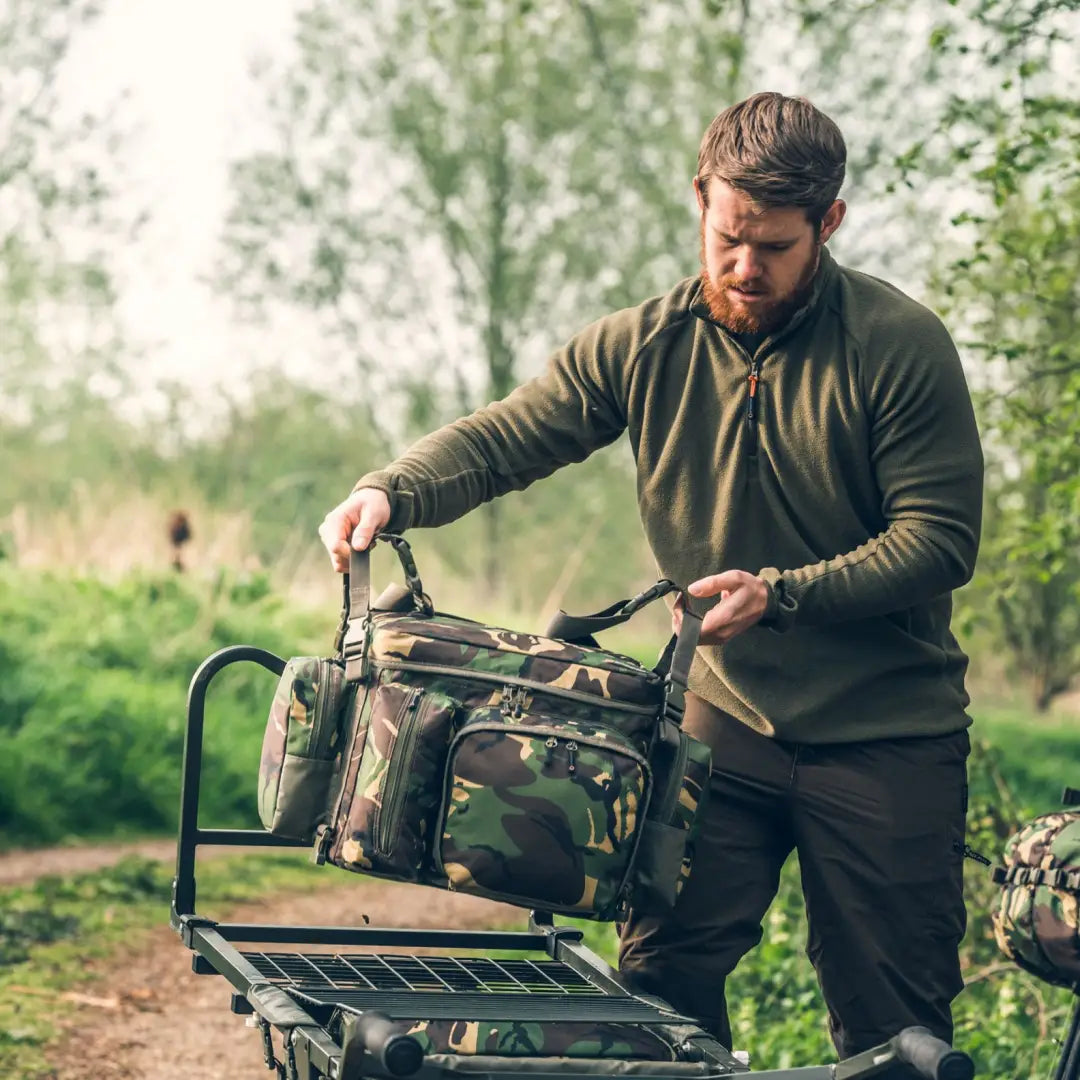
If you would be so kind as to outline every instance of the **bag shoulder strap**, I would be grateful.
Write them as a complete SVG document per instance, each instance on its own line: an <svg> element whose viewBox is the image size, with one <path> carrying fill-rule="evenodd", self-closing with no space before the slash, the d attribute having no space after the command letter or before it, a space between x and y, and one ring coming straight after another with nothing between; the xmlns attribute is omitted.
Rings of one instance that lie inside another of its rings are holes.
<svg viewBox="0 0 1080 1080"><path fill-rule="evenodd" d="M678 586L666 579L662 579L633 598L621 600L600 611L585 616L573 616L560 609L551 619L545 632L546 636L576 644L597 647L593 635L614 626L624 623L639 610L655 600L678 590Z"/></svg>
<svg viewBox="0 0 1080 1080"><path fill-rule="evenodd" d="M633 598L618 602L590 615L573 616L560 609L547 625L546 636L584 646L599 647L593 635L629 620L637 611L656 600L675 591L681 592L683 602L683 621L679 634L671 637L654 670L665 679L665 716L676 724L681 725L690 667L699 641L702 617L693 610L691 597L671 580L663 579Z"/></svg>

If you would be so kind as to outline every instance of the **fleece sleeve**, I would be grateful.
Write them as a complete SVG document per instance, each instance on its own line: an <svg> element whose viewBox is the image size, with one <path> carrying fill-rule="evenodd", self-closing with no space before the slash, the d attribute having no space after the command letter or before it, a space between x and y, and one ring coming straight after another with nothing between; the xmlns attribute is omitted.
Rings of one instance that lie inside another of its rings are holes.
<svg viewBox="0 0 1080 1080"><path fill-rule="evenodd" d="M422 438L389 466L361 477L353 489L376 488L387 494L391 506L390 531L443 525L506 492L522 489L567 464L583 461L590 453L614 441L626 427L626 371L635 349L635 334L625 330L625 313L618 313L588 327L552 356L544 372L505 397Z"/></svg>
<svg viewBox="0 0 1080 1080"><path fill-rule="evenodd" d="M880 493L885 529L855 549L818 563L791 569L765 568L759 572L771 592L763 624L777 630L871 617L920 604L963 585L973 574L980 535L983 477L983 461L973 408L960 360L946 329L928 312L920 324L905 326L899 343L866 368L864 395L870 415L870 456Z"/></svg>

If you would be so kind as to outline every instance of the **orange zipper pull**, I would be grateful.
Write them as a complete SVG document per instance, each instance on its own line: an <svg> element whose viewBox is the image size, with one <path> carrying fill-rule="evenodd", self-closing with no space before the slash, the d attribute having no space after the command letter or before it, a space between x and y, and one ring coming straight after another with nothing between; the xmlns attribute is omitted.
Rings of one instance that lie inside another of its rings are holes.
<svg viewBox="0 0 1080 1080"><path fill-rule="evenodd" d="M756 418L756 395L759 379L759 363L755 361L748 376L749 392L747 403L747 421L752 427L755 422Z"/></svg>

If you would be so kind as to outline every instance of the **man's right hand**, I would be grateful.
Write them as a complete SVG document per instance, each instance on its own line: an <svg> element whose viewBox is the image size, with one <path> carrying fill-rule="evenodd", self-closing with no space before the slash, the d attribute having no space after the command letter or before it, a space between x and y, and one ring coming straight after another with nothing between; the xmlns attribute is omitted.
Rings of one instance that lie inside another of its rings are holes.
<svg viewBox="0 0 1080 1080"><path fill-rule="evenodd" d="M365 550L370 544L375 534L388 524L391 512L389 501L385 493L375 488L361 488L353 493L345 500L327 514L319 528L319 535L329 554L334 570L340 573L348 572L350 556L350 539L356 550Z"/></svg>

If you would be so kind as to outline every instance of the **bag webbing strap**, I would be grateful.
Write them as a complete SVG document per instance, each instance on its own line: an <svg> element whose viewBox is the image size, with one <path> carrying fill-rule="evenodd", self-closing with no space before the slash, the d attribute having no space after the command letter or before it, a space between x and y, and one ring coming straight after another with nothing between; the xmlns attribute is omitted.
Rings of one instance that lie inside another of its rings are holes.
<svg viewBox="0 0 1080 1080"><path fill-rule="evenodd" d="M585 616L573 616L560 609L551 619L545 632L545 636L577 644L596 646L593 635L625 622L640 609L657 599L677 590L678 586L666 579L662 579L633 598L619 601L600 611Z"/></svg>
<svg viewBox="0 0 1080 1080"><path fill-rule="evenodd" d="M364 677L363 664L371 602L370 546L362 552L350 547L350 568L343 580L343 609L334 648L346 659L346 680L355 681ZM435 614L432 601L425 592L409 544L397 534L380 533L371 542L382 541L389 543L397 553L404 575L405 581L417 610L426 615Z"/></svg>
<svg viewBox="0 0 1080 1080"><path fill-rule="evenodd" d="M684 605L680 631L670 639L655 669L665 676L666 689L665 702L665 713L680 724L685 707L685 699L690 669L699 641L702 622L702 616L691 610L687 597L684 592Z"/></svg>
<svg viewBox="0 0 1080 1080"><path fill-rule="evenodd" d="M1070 871L1063 868L1049 869L1021 866L1012 866L1006 869L1001 867L995 868L991 878L998 884L1043 885L1053 889L1080 891L1080 869Z"/></svg>
<svg viewBox="0 0 1080 1080"><path fill-rule="evenodd" d="M690 668L699 641L702 617L692 610L691 598L682 591L683 617L679 634L671 637L654 670L665 678L665 715L677 725L681 723ZM676 583L663 579L633 598L618 602L600 611L584 616L572 616L561 610L549 622L545 635L576 644L598 647L593 634L628 621L635 613L648 604L679 589Z"/></svg>

